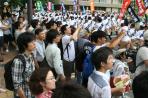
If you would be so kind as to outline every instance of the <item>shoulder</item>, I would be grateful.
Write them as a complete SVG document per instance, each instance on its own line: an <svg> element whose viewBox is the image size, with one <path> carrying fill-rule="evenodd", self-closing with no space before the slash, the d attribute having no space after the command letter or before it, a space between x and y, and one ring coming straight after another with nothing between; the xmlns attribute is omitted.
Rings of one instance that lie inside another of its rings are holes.
<svg viewBox="0 0 148 98"><path fill-rule="evenodd" d="M109 85L107 83L102 76L97 74L93 72L90 77L94 82L95 84L101 88L103 88Z"/></svg>
<svg viewBox="0 0 148 98"><path fill-rule="evenodd" d="M148 47L144 47L146 46L142 47L137 51L140 53L148 52Z"/></svg>

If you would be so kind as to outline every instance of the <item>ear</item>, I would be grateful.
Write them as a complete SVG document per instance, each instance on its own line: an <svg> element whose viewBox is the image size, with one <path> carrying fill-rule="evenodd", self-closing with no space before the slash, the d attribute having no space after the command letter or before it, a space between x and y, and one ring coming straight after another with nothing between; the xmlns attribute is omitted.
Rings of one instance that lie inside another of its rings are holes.
<svg viewBox="0 0 148 98"><path fill-rule="evenodd" d="M101 62L101 66L104 66L105 63L103 62Z"/></svg>
<svg viewBox="0 0 148 98"><path fill-rule="evenodd" d="M45 82L40 82L40 85L43 87L45 87Z"/></svg>

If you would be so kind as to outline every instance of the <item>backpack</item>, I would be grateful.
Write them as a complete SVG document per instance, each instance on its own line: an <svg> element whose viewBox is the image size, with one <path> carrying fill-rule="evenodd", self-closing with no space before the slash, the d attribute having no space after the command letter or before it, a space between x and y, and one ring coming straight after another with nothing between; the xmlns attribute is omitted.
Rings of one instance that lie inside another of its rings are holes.
<svg viewBox="0 0 148 98"><path fill-rule="evenodd" d="M5 70L4 76L5 84L7 89L13 91L14 89L14 87L12 77L12 68L13 60L17 58L21 60L23 64L22 64L24 67L23 74L25 72L26 64L26 63L25 59L23 55L18 55L16 56L11 60L4 65L4 72Z"/></svg>
<svg viewBox="0 0 148 98"><path fill-rule="evenodd" d="M96 46L92 45L89 41L89 43L86 43L84 46L85 56L83 62L83 72L82 70L83 77L84 79L88 79L88 78L93 71L94 67L92 64L91 59L92 54L95 47Z"/></svg>
<svg viewBox="0 0 148 98"><path fill-rule="evenodd" d="M83 61L86 55L83 48L85 44L86 42L87 44L87 41L83 39L78 39L75 43L75 60L76 70L80 72L82 72L83 66Z"/></svg>

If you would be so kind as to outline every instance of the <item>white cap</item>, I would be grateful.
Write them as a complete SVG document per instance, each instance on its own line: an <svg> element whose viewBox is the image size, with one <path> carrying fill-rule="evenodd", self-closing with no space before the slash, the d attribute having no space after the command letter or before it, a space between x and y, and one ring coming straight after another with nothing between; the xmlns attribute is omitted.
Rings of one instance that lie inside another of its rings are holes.
<svg viewBox="0 0 148 98"><path fill-rule="evenodd" d="M144 33L144 40L148 40L148 31L147 29Z"/></svg>
<svg viewBox="0 0 148 98"><path fill-rule="evenodd" d="M10 4L8 2L4 2L5 7L6 6Z"/></svg>

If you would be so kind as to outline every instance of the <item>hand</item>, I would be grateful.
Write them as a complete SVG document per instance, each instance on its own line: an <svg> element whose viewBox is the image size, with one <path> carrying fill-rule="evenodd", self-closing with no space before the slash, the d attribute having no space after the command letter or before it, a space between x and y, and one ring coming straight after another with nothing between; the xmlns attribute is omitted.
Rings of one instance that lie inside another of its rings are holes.
<svg viewBox="0 0 148 98"><path fill-rule="evenodd" d="M122 35L124 36L126 33L121 31L119 34L119 36L123 36Z"/></svg>
<svg viewBox="0 0 148 98"><path fill-rule="evenodd" d="M60 75L60 79L61 81L65 81L66 79L64 75Z"/></svg>

